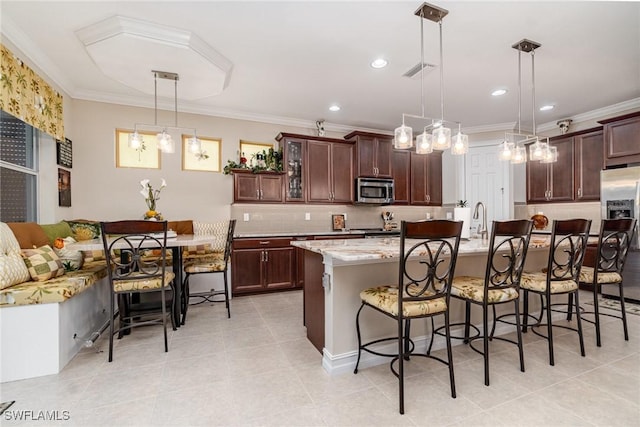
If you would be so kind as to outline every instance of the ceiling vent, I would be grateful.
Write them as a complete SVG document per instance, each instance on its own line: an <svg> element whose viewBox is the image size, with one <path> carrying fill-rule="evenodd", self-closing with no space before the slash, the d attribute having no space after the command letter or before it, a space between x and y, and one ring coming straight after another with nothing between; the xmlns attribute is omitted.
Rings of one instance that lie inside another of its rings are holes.
<svg viewBox="0 0 640 427"><path fill-rule="evenodd" d="M405 77L412 78L420 78L421 70L421 63L419 62L414 66L402 75ZM436 65L428 63L422 63L422 67L424 68L424 73L426 74L430 72L436 68Z"/></svg>

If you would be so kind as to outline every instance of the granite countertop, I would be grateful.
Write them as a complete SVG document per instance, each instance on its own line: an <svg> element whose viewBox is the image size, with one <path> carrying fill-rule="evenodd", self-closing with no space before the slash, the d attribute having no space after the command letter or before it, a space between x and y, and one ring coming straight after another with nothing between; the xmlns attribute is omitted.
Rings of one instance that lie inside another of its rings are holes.
<svg viewBox="0 0 640 427"><path fill-rule="evenodd" d="M364 235L364 231L360 230L348 230L346 231L331 231L323 232L317 231L295 232L282 232L260 233L253 232L237 233L233 236L236 238L264 238L287 237L314 236L325 236L348 235Z"/></svg>
<svg viewBox="0 0 640 427"><path fill-rule="evenodd" d="M298 247L333 258L333 259L346 262L390 259L399 257L400 243L400 238L396 237L384 237L380 238L356 239L315 240L313 241L297 241L290 243L294 246ZM470 240L461 240L459 248L458 256L486 254L488 250L488 242L484 242L480 239L472 239ZM530 249L546 248L548 245L548 238L540 238L536 240L532 239ZM417 240L408 239L406 243L417 242Z"/></svg>

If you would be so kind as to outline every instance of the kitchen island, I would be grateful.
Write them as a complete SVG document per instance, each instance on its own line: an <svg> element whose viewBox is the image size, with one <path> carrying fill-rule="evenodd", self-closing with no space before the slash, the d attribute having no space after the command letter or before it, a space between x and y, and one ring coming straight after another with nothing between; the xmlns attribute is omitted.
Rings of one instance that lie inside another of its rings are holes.
<svg viewBox="0 0 640 427"><path fill-rule="evenodd" d="M400 238L373 238L369 239L347 239L296 241L291 244L304 250L305 283L304 288L304 317L308 338L322 354L322 365L329 374L352 372L357 358L357 340L355 326L356 314L361 302L359 295L364 288L397 283L400 242ZM455 275L484 275L489 244L478 239L461 241L457 261ZM395 335L397 324L387 317L372 310L365 310L361 315L361 329L364 342ZM525 271L538 270L546 266L548 251L547 237L533 238L528 252ZM412 337L416 345L416 351L424 351L430 340L430 322L426 319L412 323ZM451 323L464 322L464 302L451 299ZM360 365L364 367L387 363L390 359L363 353ZM471 321L481 323L480 308L473 306ZM497 305L498 314L512 312L513 305ZM496 334L513 332L514 327L509 325L498 326ZM444 338L436 337L434 349L444 348ZM539 310L539 301L530 301L532 314ZM453 340L452 345L460 344L461 340ZM452 328L452 333L456 335L461 333Z"/></svg>

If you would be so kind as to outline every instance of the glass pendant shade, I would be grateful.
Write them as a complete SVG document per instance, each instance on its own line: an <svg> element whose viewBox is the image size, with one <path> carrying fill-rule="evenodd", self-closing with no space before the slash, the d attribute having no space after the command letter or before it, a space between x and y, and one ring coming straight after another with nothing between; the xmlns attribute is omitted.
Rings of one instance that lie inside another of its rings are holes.
<svg viewBox="0 0 640 427"><path fill-rule="evenodd" d="M531 161L542 160L546 154L548 144L541 142L539 140L529 146L529 158Z"/></svg>
<svg viewBox="0 0 640 427"><path fill-rule="evenodd" d="M542 163L552 163L557 162L558 158L558 151L557 147L553 146L551 146L547 144L547 148L544 153L543 158L539 161Z"/></svg>
<svg viewBox="0 0 640 427"><path fill-rule="evenodd" d="M501 161L511 161L514 153L515 145L514 143L509 143L509 142L505 140L500 146L498 153L498 159Z"/></svg>
<svg viewBox="0 0 640 427"><path fill-rule="evenodd" d="M413 137L412 128L404 125L404 122L400 127L396 128L394 132L394 148L399 149L407 149L413 147Z"/></svg>
<svg viewBox="0 0 640 427"><path fill-rule="evenodd" d="M158 149L165 153L175 153L175 145L171 136L171 135L166 132L166 130L163 130L162 133L157 134Z"/></svg>
<svg viewBox="0 0 640 427"><path fill-rule="evenodd" d="M143 139L142 135L139 134L136 129L132 134L129 135L128 144L130 148L138 150L142 147Z"/></svg>
<svg viewBox="0 0 640 427"><path fill-rule="evenodd" d="M513 164L519 164L526 163L527 159L527 156L526 147L522 146L516 146L513 151L511 162Z"/></svg>
<svg viewBox="0 0 640 427"><path fill-rule="evenodd" d="M433 152L432 134L424 132L416 137L416 154L428 154Z"/></svg>
<svg viewBox="0 0 640 427"><path fill-rule="evenodd" d="M199 154L201 151L201 141L195 136L187 139L188 151L194 154Z"/></svg>
<svg viewBox="0 0 640 427"><path fill-rule="evenodd" d="M443 150L451 148L451 129L441 126L433 130L433 140L434 148L438 150Z"/></svg>
<svg viewBox="0 0 640 427"><path fill-rule="evenodd" d="M451 150L452 155L462 155L468 153L468 135L463 134L459 132L454 138L453 143Z"/></svg>

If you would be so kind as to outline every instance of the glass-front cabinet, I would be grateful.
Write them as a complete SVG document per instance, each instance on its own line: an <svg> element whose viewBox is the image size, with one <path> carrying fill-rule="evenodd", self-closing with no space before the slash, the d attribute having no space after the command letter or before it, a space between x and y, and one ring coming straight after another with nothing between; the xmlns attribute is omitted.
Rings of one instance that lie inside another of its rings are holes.
<svg viewBox="0 0 640 427"><path fill-rule="evenodd" d="M283 148L283 168L286 173L285 178L285 200L288 202L305 202L305 183L304 177L306 141L305 139L290 137L285 134L280 134L276 139L280 142Z"/></svg>

